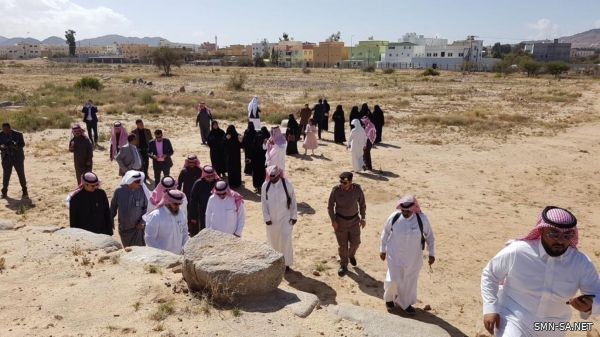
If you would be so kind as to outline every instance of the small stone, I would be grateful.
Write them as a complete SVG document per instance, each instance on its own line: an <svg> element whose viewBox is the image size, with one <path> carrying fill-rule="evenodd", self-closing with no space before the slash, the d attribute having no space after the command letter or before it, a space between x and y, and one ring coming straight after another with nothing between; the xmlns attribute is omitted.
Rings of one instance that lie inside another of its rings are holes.
<svg viewBox="0 0 600 337"><path fill-rule="evenodd" d="M432 309L430 305L425 305L423 309L425 311L431 311Z"/></svg>
<svg viewBox="0 0 600 337"><path fill-rule="evenodd" d="M179 90L179 92L185 93L183 92L187 91L185 90L185 86L181 86Z"/></svg>
<svg viewBox="0 0 600 337"><path fill-rule="evenodd" d="M92 276L91 272L87 271L86 272L87 277L91 277Z"/></svg>
<svg viewBox="0 0 600 337"><path fill-rule="evenodd" d="M54 318L57 320L62 320L63 318L63 316L59 315L54 315Z"/></svg>
<svg viewBox="0 0 600 337"><path fill-rule="evenodd" d="M130 247L126 247L124 250L127 252L131 252L132 250L132 248Z"/></svg>
<svg viewBox="0 0 600 337"><path fill-rule="evenodd" d="M319 272L316 270L314 270L313 273L314 276L320 276L321 275L320 272Z"/></svg>

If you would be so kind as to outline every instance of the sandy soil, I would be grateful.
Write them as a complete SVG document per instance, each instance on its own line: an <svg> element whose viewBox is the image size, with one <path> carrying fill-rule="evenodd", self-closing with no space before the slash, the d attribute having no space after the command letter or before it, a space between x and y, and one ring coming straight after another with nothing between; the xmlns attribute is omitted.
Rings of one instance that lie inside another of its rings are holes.
<svg viewBox="0 0 600 337"><path fill-rule="evenodd" d="M500 137L464 133L448 128L441 132L434 128L421 129L399 123L384 130L384 143L372 151L375 172L355 175L355 181L365 189L367 204L367 225L357 257L359 266L342 279L337 276L337 248L326 210L327 197L340 172L351 168L349 153L343 147L332 142L333 133L326 133L314 156L287 157L287 173L295 187L301 215L294 234L297 273L288 278L282 285L317 294L323 304L350 303L383 311L382 284L386 266L378 257L379 238L383 223L393 210L398 197L407 193L416 194L436 233L437 259L432 272L423 267L419 283L419 309L430 304L432 311L419 313L417 319L441 325L454 336L475 335L481 324L480 271L507 240L526 234L534 224L538 212L546 205L558 205L571 209L579 219L581 249L600 267L600 233L593 222L600 218L600 140L600 122L581 122L554 135L536 136L516 133ZM23 230L0 235L0 253L5 256L8 268L0 276L1 336L45 335L76 336L126 334L133 328L140 334L161 334L151 329L158 324L148 318L158 298L172 295L163 282L178 282L182 276L165 272L162 276L136 272L134 277L128 277L130 270L124 265L97 264L94 268L82 267L67 250L48 257L43 252L59 244L28 228L35 226L68 226L68 213L62 201L76 183L71 155L66 151L69 134L67 130L47 130L26 135L26 169L33 206L19 200L20 192L15 175L12 180L8 199L0 201L0 217L28 225ZM303 323L295 323L294 330L305 324L305 329L289 331L284 328L290 314L284 311L269 314L247 312L236 318L227 310L214 309L211 317L185 311L191 302L188 296L176 295L177 313L164 322L165 330L180 335L201 331L205 334L233 335L256 334L271 326L275 335L339 335L342 329L346 336L361 335L351 323L342 322L337 326L330 326L318 310ZM186 154L195 152L204 164L209 162L208 148L203 146L192 119L170 116L146 121L149 128L163 128L175 147L173 175L177 175ZM266 238L258 197L252 194L251 177L243 177L246 188L239 189L246 199L247 217L244 239L261 240ZM117 165L108 161L108 151L97 150L94 155L94 169L103 181L103 187L110 196L118 182ZM568 108L597 116L600 112L600 83L588 82L582 96ZM111 122L121 116L103 116L101 130L106 134ZM397 109L385 110L400 121L407 112ZM329 268L316 277L311 274L319 262ZM427 144L426 138L441 139L442 145ZM135 116L128 116L126 123L132 127ZM140 311L134 311L132 305L141 302ZM92 277L85 276L86 269L91 271Z"/></svg>

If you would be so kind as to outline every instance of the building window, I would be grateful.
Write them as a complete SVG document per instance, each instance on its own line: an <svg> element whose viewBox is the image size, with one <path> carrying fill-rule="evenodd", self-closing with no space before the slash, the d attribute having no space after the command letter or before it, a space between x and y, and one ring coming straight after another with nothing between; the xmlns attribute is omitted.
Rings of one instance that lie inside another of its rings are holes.
<svg viewBox="0 0 600 337"><path fill-rule="evenodd" d="M448 53L448 57L452 57L453 55L453 53Z"/></svg>
<svg viewBox="0 0 600 337"><path fill-rule="evenodd" d="M444 57L445 56L445 52L441 52L441 57Z"/></svg>
<svg viewBox="0 0 600 337"><path fill-rule="evenodd" d="M431 53L427 53L427 57L431 57Z"/></svg>
<svg viewBox="0 0 600 337"><path fill-rule="evenodd" d="M438 56L438 53L433 53L433 56L436 57Z"/></svg>
<svg viewBox="0 0 600 337"><path fill-rule="evenodd" d="M459 53L459 55L458 53L459 57L464 57L464 53Z"/></svg>

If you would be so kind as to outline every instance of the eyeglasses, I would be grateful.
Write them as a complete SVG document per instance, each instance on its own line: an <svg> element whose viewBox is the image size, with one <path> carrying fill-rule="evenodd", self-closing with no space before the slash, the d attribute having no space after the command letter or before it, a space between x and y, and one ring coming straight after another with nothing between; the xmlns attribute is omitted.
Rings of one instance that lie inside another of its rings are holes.
<svg viewBox="0 0 600 337"><path fill-rule="evenodd" d="M549 231L545 233L545 236L550 239L557 240L559 239L568 241L572 240L575 237L576 233L574 232L565 232L563 233L559 232Z"/></svg>

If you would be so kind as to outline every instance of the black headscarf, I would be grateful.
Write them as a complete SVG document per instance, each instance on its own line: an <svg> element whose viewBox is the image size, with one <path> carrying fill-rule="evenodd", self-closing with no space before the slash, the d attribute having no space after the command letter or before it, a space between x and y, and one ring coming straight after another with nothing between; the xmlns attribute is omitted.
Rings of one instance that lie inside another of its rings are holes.
<svg viewBox="0 0 600 337"><path fill-rule="evenodd" d="M229 125L226 130L226 135L231 135L232 140L233 139L237 139L237 138L239 135L237 131L236 130L234 125Z"/></svg>
<svg viewBox="0 0 600 337"><path fill-rule="evenodd" d="M299 128L299 125L296 119L295 118L294 114L289 114L288 116L288 120L287 127L290 128Z"/></svg>

